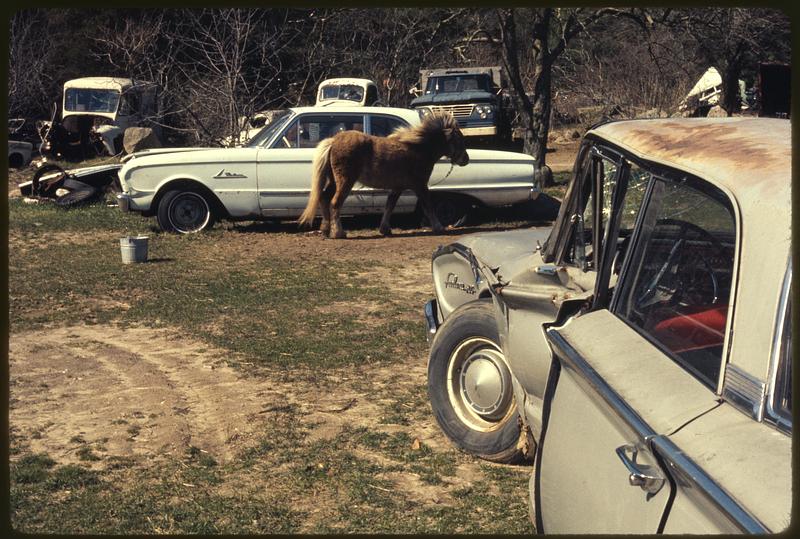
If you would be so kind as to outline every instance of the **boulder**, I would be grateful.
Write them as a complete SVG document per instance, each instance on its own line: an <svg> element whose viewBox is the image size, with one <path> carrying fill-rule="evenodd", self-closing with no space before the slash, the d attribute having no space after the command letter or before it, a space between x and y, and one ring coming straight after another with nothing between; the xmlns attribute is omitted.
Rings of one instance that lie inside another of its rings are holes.
<svg viewBox="0 0 800 539"><path fill-rule="evenodd" d="M132 127L125 130L124 134L123 145L125 152L129 154L146 149L153 148L158 148L162 146L156 134L152 128L142 127Z"/></svg>
<svg viewBox="0 0 800 539"><path fill-rule="evenodd" d="M722 117L726 117L728 116L726 112L718 105L714 105L716 106L711 107L707 115L707 117L718 117L716 118Z"/></svg>

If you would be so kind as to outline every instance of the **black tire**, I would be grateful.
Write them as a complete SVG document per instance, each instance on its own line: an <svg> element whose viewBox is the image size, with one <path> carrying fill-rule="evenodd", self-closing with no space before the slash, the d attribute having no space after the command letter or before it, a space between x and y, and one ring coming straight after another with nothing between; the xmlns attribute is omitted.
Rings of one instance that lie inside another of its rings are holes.
<svg viewBox="0 0 800 539"><path fill-rule="evenodd" d="M63 208L70 208L89 203L97 197L97 191L93 190L80 190L76 191L71 191L63 196L57 197L54 201L57 205Z"/></svg>
<svg viewBox="0 0 800 539"><path fill-rule="evenodd" d="M181 190L171 190L165 193L159 202L156 216L159 227L164 231L184 234L200 232L213 226L215 219L215 215L212 204L205 194L195 189L183 189Z"/></svg>
<svg viewBox="0 0 800 539"><path fill-rule="evenodd" d="M433 197L432 201L434 212L442 225L446 227L449 226L455 227L464 226L469 219L471 211L471 206L466 199L456 196L440 195Z"/></svg>
<svg viewBox="0 0 800 539"><path fill-rule="evenodd" d="M511 383L511 375L499 345L499 338L491 300L482 299L465 304L455 310L438 330L432 343L428 368L428 394L437 423L451 441L462 450L490 461L505 463L518 462L525 457L518 447L521 435L520 421ZM484 394L474 385L476 375L483 376Z"/></svg>
<svg viewBox="0 0 800 539"><path fill-rule="evenodd" d="M9 168L21 168L24 163L24 159L22 154L18 153L12 153L9 157Z"/></svg>
<svg viewBox="0 0 800 539"><path fill-rule="evenodd" d="M54 200L57 205L65 208L74 207L83 204L88 203L94 199L99 197L100 191L90 185L67 177L59 187L70 191L66 194L61 196L57 196Z"/></svg>

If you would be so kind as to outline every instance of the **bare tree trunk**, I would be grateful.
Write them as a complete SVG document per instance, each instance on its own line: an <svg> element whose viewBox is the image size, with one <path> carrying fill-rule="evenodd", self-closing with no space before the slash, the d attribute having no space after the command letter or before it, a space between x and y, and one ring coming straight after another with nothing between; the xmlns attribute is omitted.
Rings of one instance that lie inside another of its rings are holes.
<svg viewBox="0 0 800 539"><path fill-rule="evenodd" d="M529 123L525 131L526 135L524 142L524 152L534 156L537 164L536 168L540 169L546 165L546 154L550 123L552 96L552 68L546 60L542 60L535 65L532 114L527 119Z"/></svg>
<svg viewBox="0 0 800 539"><path fill-rule="evenodd" d="M720 70L722 77L722 92L720 104L721 108L726 112L729 117L733 114L740 112L742 103L741 103L739 83L740 69L737 62L732 62L727 64L724 68Z"/></svg>

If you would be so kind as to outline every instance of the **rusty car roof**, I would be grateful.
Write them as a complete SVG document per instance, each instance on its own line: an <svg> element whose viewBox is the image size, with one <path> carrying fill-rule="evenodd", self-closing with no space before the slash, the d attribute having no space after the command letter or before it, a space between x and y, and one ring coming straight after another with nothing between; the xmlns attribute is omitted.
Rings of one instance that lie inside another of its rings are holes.
<svg viewBox="0 0 800 539"><path fill-rule="evenodd" d="M791 156L791 125L789 120L748 117L728 118L693 118L621 121L598 126L589 132L640 158L693 174L718 186L731 198L739 223L739 271L736 304L745 308L734 309L731 354L728 360L760 380L768 379L764 357L769 354L769 341L776 330L775 311L791 256Z"/></svg>
<svg viewBox="0 0 800 539"><path fill-rule="evenodd" d="M748 117L728 118L683 118L621 121L605 124L589 131L644 159L680 169L713 182L733 194L741 204L747 204L751 197L761 200L774 197L784 203L790 198L791 160L791 128L789 120Z"/></svg>

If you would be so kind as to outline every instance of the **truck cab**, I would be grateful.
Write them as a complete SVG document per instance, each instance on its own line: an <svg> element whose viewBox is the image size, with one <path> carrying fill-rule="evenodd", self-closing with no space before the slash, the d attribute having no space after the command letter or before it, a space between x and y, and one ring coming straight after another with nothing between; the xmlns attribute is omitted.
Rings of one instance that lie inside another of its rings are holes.
<svg viewBox="0 0 800 539"><path fill-rule="evenodd" d="M59 154L84 153L92 146L100 153L116 154L122 151L122 141L125 128L142 126L154 127L158 136L158 125L151 122L159 117L158 88L154 83L118 77L85 77L64 82L60 122L51 122L46 127L44 150Z"/></svg>
<svg viewBox="0 0 800 539"><path fill-rule="evenodd" d="M456 118L464 135L473 139L483 139L494 140L505 137L508 131L503 110L501 96L503 86L502 69L498 66L486 67L447 69L428 69L420 71L420 85L411 89L410 93L416 96L410 105L423 116L437 112L449 112Z"/></svg>
<svg viewBox="0 0 800 539"><path fill-rule="evenodd" d="M316 106L375 106L380 104L378 97L377 87L374 81L368 79L354 78L335 78L325 80L319 85L316 102Z"/></svg>

